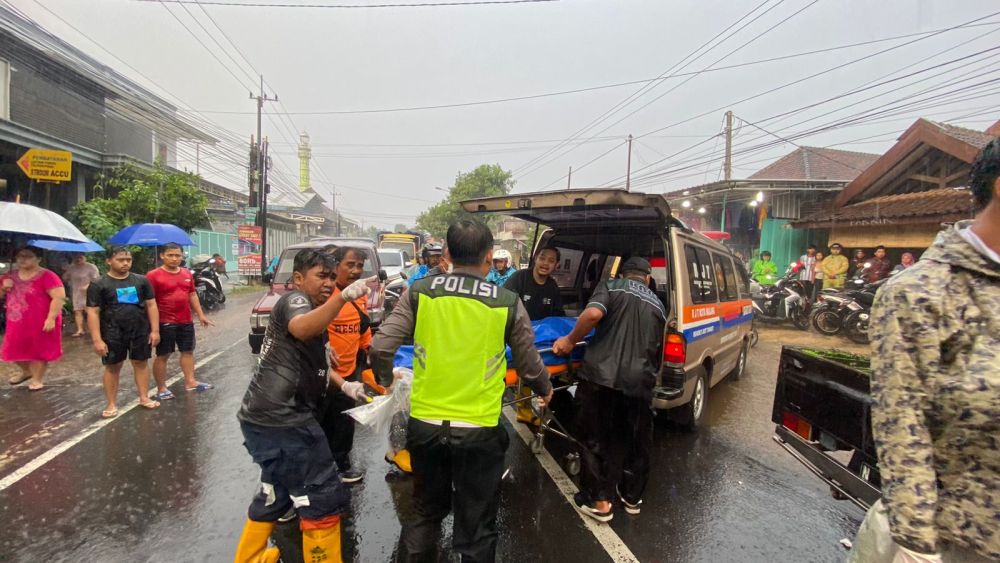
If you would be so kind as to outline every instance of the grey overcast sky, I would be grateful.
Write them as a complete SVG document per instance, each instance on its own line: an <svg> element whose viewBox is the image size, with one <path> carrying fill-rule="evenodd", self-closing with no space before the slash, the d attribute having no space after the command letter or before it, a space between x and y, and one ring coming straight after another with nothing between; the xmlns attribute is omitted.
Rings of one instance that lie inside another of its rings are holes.
<svg viewBox="0 0 1000 563"><path fill-rule="evenodd" d="M418 213L442 197L458 173L488 162L515 171L516 191L564 188L568 166L573 166L572 187L591 187L620 181L626 166L625 136L636 135L633 152L634 189L660 193L716 180L721 171L723 112L730 108L738 118L799 144L880 153L919 115L983 130L1000 117L1000 14L996 0L933 1L929 0L570 0L523 4L375 9L338 9L204 5L116 0L11 0L12 4L60 37L184 108L208 112L203 116L246 140L255 129L254 104L247 96L254 70L235 52L234 43L278 95L282 105L266 104L267 112L333 112L453 104L547 93L655 78L668 70L687 75L667 78L592 129L577 132L643 86L639 84L536 99L467 107L384 113L294 115L264 119L264 129L277 153L278 173L295 186L298 166L290 128L308 131L313 142L313 187L328 199L334 184L345 215L383 226L412 222ZM735 134L735 177L744 177L796 147L743 122ZM202 174L229 187L245 189L233 157L202 147ZM905 35L910 37L694 75L697 71ZM764 95L754 95L901 44L893 50ZM941 66L843 98L838 96L861 86L916 72L935 65ZM100 45L154 81L156 87L96 46ZM180 165L194 168L194 149L184 146ZM952 27L981 18L977 25L934 34L912 35ZM808 110L761 123L765 118L820 102ZM359 0L313 0L313 4L373 4ZM700 57L675 67L700 46ZM707 46L708 41L739 20L739 24ZM201 46L175 16L206 44Z"/></svg>

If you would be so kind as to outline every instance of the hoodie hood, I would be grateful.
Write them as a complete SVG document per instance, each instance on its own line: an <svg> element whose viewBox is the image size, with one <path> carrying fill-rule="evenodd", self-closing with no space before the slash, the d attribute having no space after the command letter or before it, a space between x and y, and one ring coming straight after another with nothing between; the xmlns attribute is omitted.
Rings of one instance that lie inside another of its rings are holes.
<svg viewBox="0 0 1000 563"><path fill-rule="evenodd" d="M921 260L931 260L967 270L993 278L1000 278L1000 264L993 262L982 254L963 237L960 231L969 228L974 221L966 220L957 223L953 226L940 232L932 246L921 256Z"/></svg>

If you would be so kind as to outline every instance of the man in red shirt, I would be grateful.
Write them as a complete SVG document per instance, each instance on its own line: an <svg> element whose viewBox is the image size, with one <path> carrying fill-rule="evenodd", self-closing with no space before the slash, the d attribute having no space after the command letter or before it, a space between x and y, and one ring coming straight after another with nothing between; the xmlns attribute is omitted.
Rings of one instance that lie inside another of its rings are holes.
<svg viewBox="0 0 1000 563"><path fill-rule="evenodd" d="M168 359L175 349L180 350L180 365L185 381L185 388L189 391L203 391L213 388L211 384L199 382L194 377L195 363L194 357L195 333L192 315L192 309L204 327L215 325L205 316L197 295L193 276L189 269L180 267L183 256L181 247L173 242L163 246L160 255L163 266L150 272L146 276L153 288L157 305L160 311L160 341L156 348L156 357L153 364L153 373L157 386L156 397L160 400L174 399L174 395L166 386L166 368Z"/></svg>

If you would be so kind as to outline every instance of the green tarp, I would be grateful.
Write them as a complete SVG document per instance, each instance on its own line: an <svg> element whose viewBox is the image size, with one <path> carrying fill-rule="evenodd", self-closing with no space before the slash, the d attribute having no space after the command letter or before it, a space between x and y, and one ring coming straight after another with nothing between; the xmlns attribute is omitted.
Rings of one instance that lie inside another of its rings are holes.
<svg viewBox="0 0 1000 563"><path fill-rule="evenodd" d="M827 235L825 231L820 231L804 229L793 229L787 226L791 220L783 219L766 219L762 228L759 250L771 252L773 261L778 265L778 274L783 275L791 262L798 259L803 255L810 244L816 245L819 250L826 253Z"/></svg>

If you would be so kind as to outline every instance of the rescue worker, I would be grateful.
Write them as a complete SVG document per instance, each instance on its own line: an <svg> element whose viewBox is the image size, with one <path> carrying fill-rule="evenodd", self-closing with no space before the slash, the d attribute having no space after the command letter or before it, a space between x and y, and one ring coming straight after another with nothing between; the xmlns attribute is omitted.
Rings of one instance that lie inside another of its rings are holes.
<svg viewBox="0 0 1000 563"><path fill-rule="evenodd" d="M768 251L762 251L760 254L760 260L754 264L751 274L752 279L763 285L774 285L778 279L777 275L778 271L777 266L772 260L772 254Z"/></svg>
<svg viewBox="0 0 1000 563"><path fill-rule="evenodd" d="M317 418L329 380L325 339L327 328L346 303L367 294L368 284L377 278L358 280L333 296L336 263L331 255L306 248L294 258L292 281L294 288L279 299L272 310L259 359L237 416L248 452L261 469L261 484L249 507L248 517L235 554L235 562L273 563L280 557L277 548L267 548L268 539L277 521L294 507L298 510L304 553L310 554L315 561L341 562L340 515L346 508L349 498L339 480L333 458Z"/></svg>
<svg viewBox="0 0 1000 563"><path fill-rule="evenodd" d="M326 397L320 422L343 483L357 483L363 479L363 473L352 466L350 455L354 440L355 420L342 412L357 406L358 392L363 393L363 385L360 381L360 374L367 366L367 355L372 336L370 318L367 311L367 293L343 308L328 326L327 331L332 356L331 361L332 379ZM331 253L337 265L334 273L335 285L332 296L337 295L362 276L366 256L364 250L348 247L335 247ZM354 394L341 392L344 382L352 383L346 389L354 390Z"/></svg>
<svg viewBox="0 0 1000 563"><path fill-rule="evenodd" d="M574 504L581 513L602 522L613 519L612 499L617 495L628 514L639 515L644 490L648 480L653 427L653 388L662 360L662 343L666 314L662 302L650 288L651 266L643 257L631 257L621 267L622 278L602 282L596 289L570 334L553 343L553 353L569 356L577 342L596 327L596 331L587 348L576 394L579 405L577 423L578 437L581 441L581 491L574 497ZM609 458L614 442L624 437L625 455L622 478L616 485L608 470L615 464ZM615 423L623 418L626 426L619 432L615 430Z"/></svg>
<svg viewBox="0 0 1000 563"><path fill-rule="evenodd" d="M383 385L392 379L394 352L410 337L414 344L414 369L406 447L410 453L414 478L415 519L403 523L402 539L410 561L434 561L441 524L450 511L454 511L453 549L467 562L491 562L495 560L499 490L509 438L500 421L506 363L505 346L509 345L520 379L540 396L543 405L552 395L549 376L534 345L534 336L526 310L515 293L484 281L492 259L493 238L486 224L463 220L447 229L447 251L455 272L418 281L407 292L373 339L371 356L375 373Z"/></svg>
<svg viewBox="0 0 1000 563"><path fill-rule="evenodd" d="M971 167L969 184L978 212L973 220L960 222L940 233L918 263L893 277L878 292L871 311L872 361L872 425L882 482L882 499L869 510L852 551L860 555L890 545L892 562L983 562L1000 560L1000 455L996 435L1000 412L1000 186L1000 139L995 139L985 146ZM887 527L891 541L874 531Z"/></svg>
<svg viewBox="0 0 1000 563"><path fill-rule="evenodd" d="M507 250L499 249L494 252L493 261L492 260L493 267L487 276L486 280L499 286L503 287L508 279L517 271L512 265L512 259L511 255Z"/></svg>
<svg viewBox="0 0 1000 563"><path fill-rule="evenodd" d="M439 266L443 252L441 245L436 243L429 243L423 247L421 252L423 259L423 263L416 270L413 275L407 279L408 286L412 286L414 282L427 276L430 270Z"/></svg>

